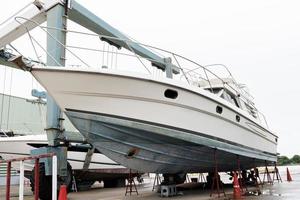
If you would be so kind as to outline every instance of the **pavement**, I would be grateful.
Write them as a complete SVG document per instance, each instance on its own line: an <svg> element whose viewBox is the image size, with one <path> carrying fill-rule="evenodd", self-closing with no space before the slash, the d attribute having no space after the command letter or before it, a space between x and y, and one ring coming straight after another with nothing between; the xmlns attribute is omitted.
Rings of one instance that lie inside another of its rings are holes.
<svg viewBox="0 0 300 200"><path fill-rule="evenodd" d="M130 195L125 196L126 188L103 188L101 184L98 183L94 184L93 188L87 191L75 192L68 194L68 199L71 200L149 200L164 199L156 192L152 192L153 183L153 179L145 179L145 183L141 184L137 184L138 194L134 193L130 196ZM264 184L261 188L262 194L258 196L251 194L242 197L242 199L247 200L275 200L279 199L288 200L300 199L300 173L292 173L293 182L286 182L286 174L282 174L283 183L275 181L273 185L268 184ZM226 196L221 195L220 199L215 193L212 198L210 195L210 190L203 190L200 184L189 183L185 190L179 192L177 196L171 198L171 199L194 200L201 200L216 199L225 200L232 199L233 190L231 186L227 186L225 190ZM11 200L18 200L18 186L11 186ZM24 200L33 200L34 198L30 189L27 185L24 192L25 195ZM0 187L0 199L5 199L5 187ZM254 194L257 188L248 188L249 191L253 191Z"/></svg>

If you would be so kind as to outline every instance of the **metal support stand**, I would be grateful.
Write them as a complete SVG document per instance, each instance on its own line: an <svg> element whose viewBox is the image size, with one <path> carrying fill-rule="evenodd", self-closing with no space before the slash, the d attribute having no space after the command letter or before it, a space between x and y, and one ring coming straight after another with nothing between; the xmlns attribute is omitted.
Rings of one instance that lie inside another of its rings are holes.
<svg viewBox="0 0 300 200"><path fill-rule="evenodd" d="M202 189L204 190L205 189L205 185L207 185L204 183L208 183L207 182L203 173L199 173L198 182L198 183L202 183Z"/></svg>
<svg viewBox="0 0 300 200"><path fill-rule="evenodd" d="M273 180L273 184L275 179L276 180L279 182L277 183L281 182L282 182L282 181L279 171L277 167L277 163L275 161L274 166ZM276 175L276 179L275 178Z"/></svg>
<svg viewBox="0 0 300 200"><path fill-rule="evenodd" d="M204 173L199 173L198 182L201 183L206 183L206 180L203 174Z"/></svg>
<svg viewBox="0 0 300 200"><path fill-rule="evenodd" d="M258 168L255 167L255 174L257 182L259 185L263 185L263 181L262 183L260 176L258 169ZM259 183L258 181L259 179Z"/></svg>
<svg viewBox="0 0 300 200"><path fill-rule="evenodd" d="M223 185L220 179L218 172L218 165L217 161L216 152L217 151L215 148L214 153L214 157L215 167L213 180L211 190L210 196L211 198L213 194L215 189L217 189L218 198L219 196L220 198L220 188L222 191L223 195L224 193L225 198L226 196Z"/></svg>
<svg viewBox="0 0 300 200"><path fill-rule="evenodd" d="M78 192L77 184L76 181L75 176L72 176L72 191L74 192Z"/></svg>
<svg viewBox="0 0 300 200"><path fill-rule="evenodd" d="M265 160L265 168L263 180L263 184L266 183L270 183L269 184L273 185L273 182L268 169L267 163ZM267 178L267 181L265 182L265 178Z"/></svg>
<svg viewBox="0 0 300 200"><path fill-rule="evenodd" d="M260 178L260 175L258 169L256 165L256 162L254 158L254 165L253 169L254 167L255 178L258 185L262 185L263 184Z"/></svg>
<svg viewBox="0 0 300 200"><path fill-rule="evenodd" d="M135 182L134 181L134 177L132 173L132 172L131 168L130 171L129 176L127 180L128 182L126 186L126 191L125 196L126 196L128 192L130 195L134 192L138 195L138 193Z"/></svg>
<svg viewBox="0 0 300 200"><path fill-rule="evenodd" d="M176 196L177 194L177 189L175 184L171 185L162 185L161 188L161 197L169 197Z"/></svg>
<svg viewBox="0 0 300 200"><path fill-rule="evenodd" d="M89 151L86 153L85 160L83 166L83 170L88 170L89 167L92 159L92 157L95 151L95 150L94 146L93 148L87 150Z"/></svg>
<svg viewBox="0 0 300 200"><path fill-rule="evenodd" d="M155 177L153 185L152 191L154 191L155 187L160 185L161 184L161 180L159 174L156 174Z"/></svg>
<svg viewBox="0 0 300 200"><path fill-rule="evenodd" d="M237 163L238 177L240 188L242 192L243 194L244 192L244 188L247 192L248 190L246 186L246 184L244 178L241 173L240 162L239 155L237 155Z"/></svg>
<svg viewBox="0 0 300 200"><path fill-rule="evenodd" d="M254 160L254 168L253 166L254 174L254 179L256 188L259 193L261 193L259 185L262 184L259 174L259 172L256 166L255 159ZM259 183L258 181L259 179Z"/></svg>
<svg viewBox="0 0 300 200"><path fill-rule="evenodd" d="M191 183L191 180L188 174L186 174L186 178L185 183Z"/></svg>

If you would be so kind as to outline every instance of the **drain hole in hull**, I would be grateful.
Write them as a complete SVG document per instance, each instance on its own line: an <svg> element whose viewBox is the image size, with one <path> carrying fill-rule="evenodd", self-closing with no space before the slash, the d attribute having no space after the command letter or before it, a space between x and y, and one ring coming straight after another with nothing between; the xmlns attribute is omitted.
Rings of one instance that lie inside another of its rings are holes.
<svg viewBox="0 0 300 200"><path fill-rule="evenodd" d="M136 155L138 154L139 150L138 148L131 148L128 152L126 156L128 158L132 158Z"/></svg>

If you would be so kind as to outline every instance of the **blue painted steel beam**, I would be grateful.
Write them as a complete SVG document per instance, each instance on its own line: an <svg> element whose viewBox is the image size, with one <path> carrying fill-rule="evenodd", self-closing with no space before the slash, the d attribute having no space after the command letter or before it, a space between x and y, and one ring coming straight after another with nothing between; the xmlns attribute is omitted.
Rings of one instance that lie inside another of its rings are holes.
<svg viewBox="0 0 300 200"><path fill-rule="evenodd" d="M138 55L142 57L150 60L153 64L155 66L163 70L166 70L167 65L162 63L165 63L163 58L157 55L148 49L134 42L129 38L118 30L110 25L106 22L81 5L75 1L72 1L68 12L68 18L73 21L90 30L100 35L104 35L110 37L114 37L118 39L116 40L109 38L105 38L105 40L108 40L114 43L117 47L119 46L127 49L130 51L134 51ZM179 69L173 66L173 73L179 73ZM123 41L130 41L126 42Z"/></svg>
<svg viewBox="0 0 300 200"><path fill-rule="evenodd" d="M65 49L63 45L60 44L66 44L66 32L60 30L66 28L66 21L65 10L62 5L58 4L47 12L47 26L58 28L56 29L48 29L49 34L47 36L47 66L57 66L59 63L61 67L65 66ZM50 146L55 146L59 144L59 142L57 139L62 129L62 124L60 120L62 115L61 110L50 95L47 95L47 114L46 118L47 126L46 130L48 142Z"/></svg>

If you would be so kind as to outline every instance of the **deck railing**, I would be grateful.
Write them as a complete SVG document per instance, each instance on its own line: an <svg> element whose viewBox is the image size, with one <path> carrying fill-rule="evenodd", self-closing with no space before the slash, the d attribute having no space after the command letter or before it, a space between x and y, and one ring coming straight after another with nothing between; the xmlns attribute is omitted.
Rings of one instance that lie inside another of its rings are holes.
<svg viewBox="0 0 300 200"><path fill-rule="evenodd" d="M126 65L126 63L129 65L136 66L137 62L144 68L144 72L152 75L158 79L162 76L166 76L166 72L153 67L153 63L158 63L162 65L166 65L166 63L141 56L137 54L132 46L135 45L140 45L148 49L162 58L171 58L173 67L177 67L181 73L178 75L173 74L173 78L186 82L188 84L193 85L202 81L206 82L208 87L207 90L213 93L212 79L216 79L220 81L224 87L228 87L236 93L244 103L251 106L256 113L262 115L255 106L253 102L253 97L239 84L235 80L226 66L222 64L201 65L192 60L173 52L135 41L130 39L123 39L92 33L61 29L46 26L42 26L31 20L21 17L17 17L14 19L22 25L24 21L33 23L45 34L66 49L66 54L71 58L66 58L66 66L74 66L72 67L85 66L91 68L93 65L93 68L97 67L106 68L119 69L119 66ZM97 39L101 48L88 47L88 43L85 42L81 45L76 45L70 44L64 45L53 36L49 31L52 29L63 31L69 34L75 34L79 39L83 36ZM30 42L33 47L37 60L38 64L45 65L40 56L37 50L37 47L45 53L45 58L47 57L53 60L59 66L60 62L54 59L51 55L32 34L28 31ZM232 81L228 82L213 70L212 67L224 68L227 75ZM126 45L126 49L124 48L120 49L119 47L112 44L106 41L119 41ZM262 119L258 119L267 126L264 115ZM130 70L134 67L123 67L123 69ZM131 60L135 60L133 65ZM87 51L90 53L82 53ZM99 59L98 63L95 61ZM258 114L256 118L259 118ZM51 50L55 51L56 49Z"/></svg>

